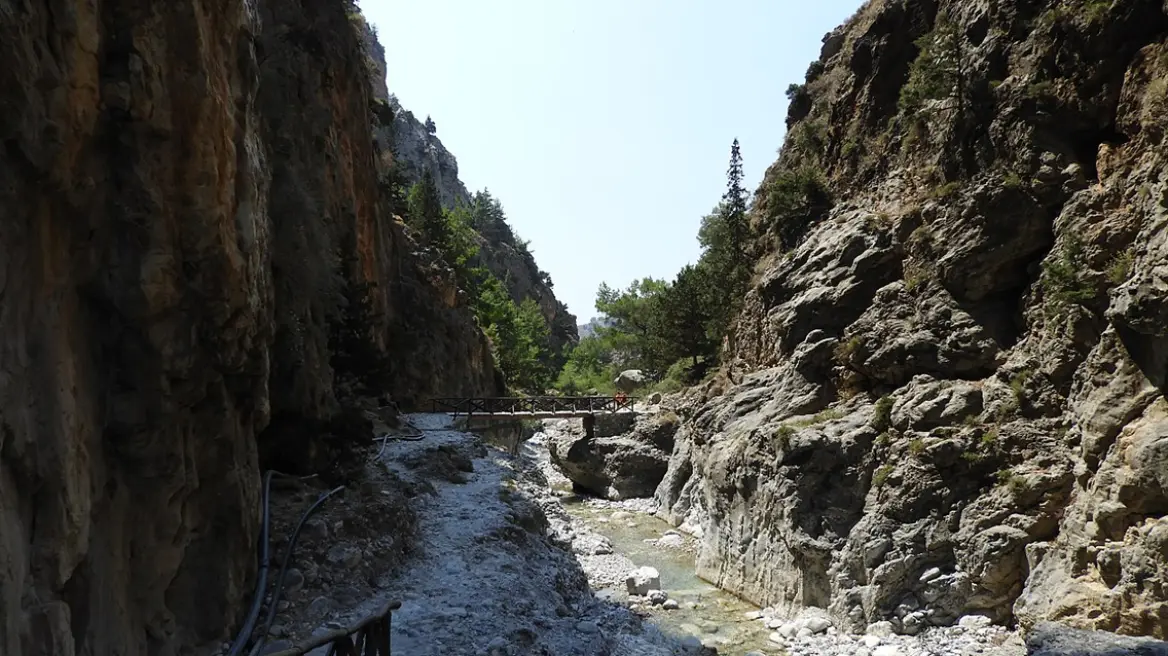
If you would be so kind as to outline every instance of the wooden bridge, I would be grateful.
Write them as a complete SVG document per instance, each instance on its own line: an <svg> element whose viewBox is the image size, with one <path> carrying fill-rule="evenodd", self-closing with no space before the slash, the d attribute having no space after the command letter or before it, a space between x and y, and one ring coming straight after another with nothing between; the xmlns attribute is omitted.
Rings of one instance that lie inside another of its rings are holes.
<svg viewBox="0 0 1168 656"><path fill-rule="evenodd" d="M432 411L479 418L518 419L539 419L585 417L593 417L598 414L625 412L634 412L635 397L613 396L561 397L557 396L465 398L441 398L432 400Z"/></svg>

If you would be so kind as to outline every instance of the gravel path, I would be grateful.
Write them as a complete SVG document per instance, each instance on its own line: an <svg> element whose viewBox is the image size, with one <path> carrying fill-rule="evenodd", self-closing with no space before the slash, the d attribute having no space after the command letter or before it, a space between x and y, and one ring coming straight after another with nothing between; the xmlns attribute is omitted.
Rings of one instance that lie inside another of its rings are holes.
<svg viewBox="0 0 1168 656"><path fill-rule="evenodd" d="M384 585L376 596L331 621L346 624L370 612L387 599L401 599L403 607L394 613L393 651L414 656L545 654L549 656L659 655L694 653L678 641L667 638L628 609L595 599L572 551L596 551L603 539L576 528L552 496L547 482L525 457L514 458L482 446L477 437L448 429L448 419L440 415L416 415L409 418L428 433L422 442L390 442L383 455L386 465L405 480L418 477L418 470L400 464L444 446L463 450L472 456L473 470L464 477L465 482L430 480L435 492L417 501L420 554L404 573Z"/></svg>

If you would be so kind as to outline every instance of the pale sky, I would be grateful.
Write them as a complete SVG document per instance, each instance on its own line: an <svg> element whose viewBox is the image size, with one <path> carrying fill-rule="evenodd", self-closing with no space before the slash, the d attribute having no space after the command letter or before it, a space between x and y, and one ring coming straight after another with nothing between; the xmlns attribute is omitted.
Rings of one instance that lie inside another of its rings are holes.
<svg viewBox="0 0 1168 656"><path fill-rule="evenodd" d="M620 288L644 276L669 279L701 252L695 237L701 219L721 198L732 139L740 139L748 191L752 193L783 142L787 85L803 81L807 65L818 56L823 35L848 18L862 3L857 0L360 0L361 9L378 30L386 52L389 90L420 119L432 116L440 139L458 160L460 176L470 191L488 188L501 202L516 233L529 240L539 266L551 274L556 294L583 323L595 315L595 293L602 280Z"/></svg>

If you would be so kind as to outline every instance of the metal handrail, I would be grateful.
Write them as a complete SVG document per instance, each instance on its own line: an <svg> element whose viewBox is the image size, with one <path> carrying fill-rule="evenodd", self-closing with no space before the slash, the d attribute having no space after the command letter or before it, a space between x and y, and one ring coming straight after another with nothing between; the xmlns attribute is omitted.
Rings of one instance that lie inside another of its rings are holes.
<svg viewBox="0 0 1168 656"><path fill-rule="evenodd" d="M400 601L395 600L387 603L378 612L366 617L348 628L335 630L313 638L303 644L294 646L289 649L273 653L267 656L300 656L327 644L331 645L326 656L390 656L392 620L392 612L402 606Z"/></svg>
<svg viewBox="0 0 1168 656"><path fill-rule="evenodd" d="M503 413L555 413L560 412L577 413L616 412L633 407L638 398L621 396L596 396L574 397L550 396L527 397L434 398L430 401L433 412L449 412L468 415L487 415Z"/></svg>

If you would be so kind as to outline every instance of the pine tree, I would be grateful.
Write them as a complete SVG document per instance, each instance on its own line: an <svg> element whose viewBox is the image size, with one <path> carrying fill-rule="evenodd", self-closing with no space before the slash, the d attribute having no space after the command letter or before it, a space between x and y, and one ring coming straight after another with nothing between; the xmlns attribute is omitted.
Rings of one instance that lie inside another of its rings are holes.
<svg viewBox="0 0 1168 656"><path fill-rule="evenodd" d="M727 189L723 197L722 211L731 258L733 279L728 281L733 287L733 292L738 292L739 279L744 278L749 265L747 253L747 241L749 237L749 229L746 213L746 193L743 187L743 164L738 140L736 138L732 143L729 167L727 173Z"/></svg>
<svg viewBox="0 0 1168 656"><path fill-rule="evenodd" d="M414 229L421 234L428 244L444 253L448 250L450 240L449 229L435 182L430 171L426 169L421 180L411 188L407 202L408 208L409 222Z"/></svg>
<svg viewBox="0 0 1168 656"><path fill-rule="evenodd" d="M425 123L425 129L429 135L436 135L436 126L434 122L430 116L427 116Z"/></svg>

